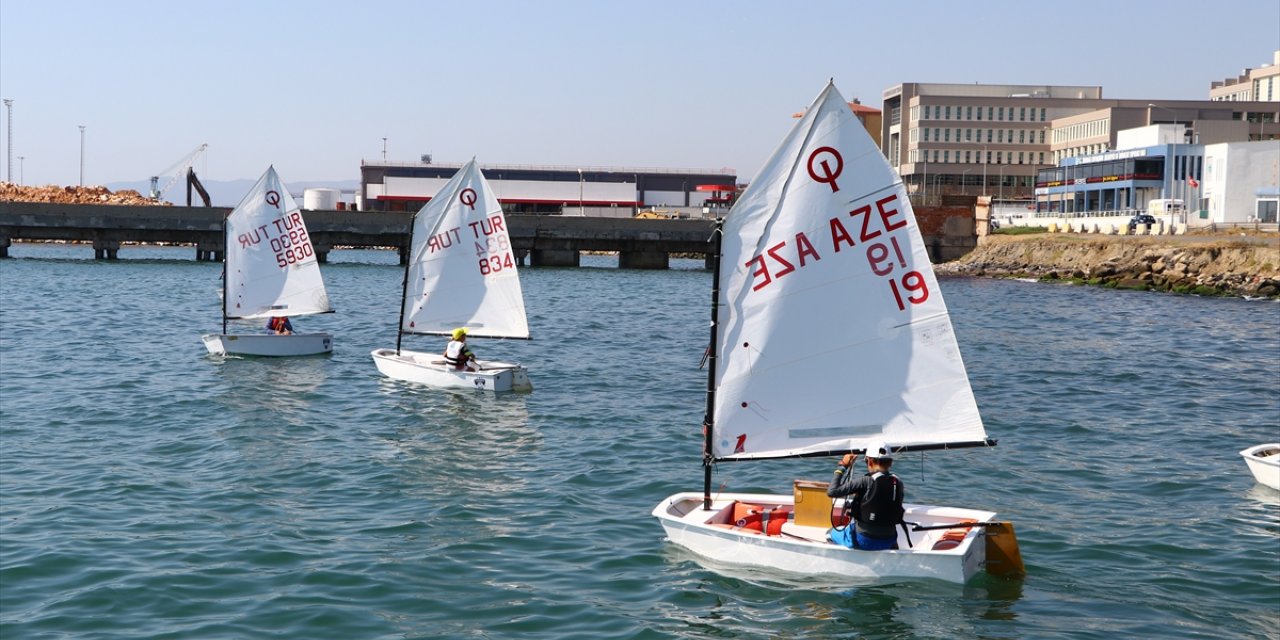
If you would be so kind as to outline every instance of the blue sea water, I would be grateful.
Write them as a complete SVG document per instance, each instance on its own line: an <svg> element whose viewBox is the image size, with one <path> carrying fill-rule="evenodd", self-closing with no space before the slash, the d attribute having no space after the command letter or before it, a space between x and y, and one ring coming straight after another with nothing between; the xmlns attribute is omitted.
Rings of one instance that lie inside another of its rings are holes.
<svg viewBox="0 0 1280 640"><path fill-rule="evenodd" d="M712 564L666 542L650 511L665 495L701 488L700 427L706 375L697 368L707 339L710 275L698 261L677 261L671 271L619 270L609 257L583 257L584 267L521 270L534 341L474 340L479 355L528 363L536 391L502 396L434 391L380 377L368 352L393 345L401 271L392 252L337 250L323 270L337 314L294 319L296 328L334 333L333 355L290 360L207 357L198 336L220 330L218 264L194 262L191 248L123 248L119 262L94 262L89 248L17 244L0 264L0 638L1276 638L1280 631L1280 493L1255 483L1237 452L1256 443L1280 441L1280 305L1272 301L1206 298L1013 281L948 278L941 283L994 449L915 454L898 463L910 500L992 509L1015 522L1029 574L1019 582L982 577L964 586L927 581L848 585ZM788 492L792 477L827 478L828 459L719 465L714 482L731 490ZM405 337L408 348L438 349L435 338Z"/></svg>

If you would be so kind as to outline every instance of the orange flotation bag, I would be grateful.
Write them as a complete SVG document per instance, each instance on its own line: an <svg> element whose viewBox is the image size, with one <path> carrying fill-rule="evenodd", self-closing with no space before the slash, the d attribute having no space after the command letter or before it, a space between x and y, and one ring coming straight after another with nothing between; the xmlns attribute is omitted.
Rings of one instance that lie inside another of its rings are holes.
<svg viewBox="0 0 1280 640"><path fill-rule="evenodd" d="M748 503L736 502L734 506L732 523L735 527L760 532L772 536L780 534L783 525L791 512L791 506L778 506L770 508Z"/></svg>

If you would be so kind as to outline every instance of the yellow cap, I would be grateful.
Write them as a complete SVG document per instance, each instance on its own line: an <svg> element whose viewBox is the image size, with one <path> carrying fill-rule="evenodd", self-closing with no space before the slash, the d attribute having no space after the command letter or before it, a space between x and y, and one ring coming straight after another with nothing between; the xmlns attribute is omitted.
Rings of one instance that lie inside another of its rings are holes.
<svg viewBox="0 0 1280 640"><path fill-rule="evenodd" d="M460 328L453 329L452 333L452 337L455 341L468 333L466 328Z"/></svg>

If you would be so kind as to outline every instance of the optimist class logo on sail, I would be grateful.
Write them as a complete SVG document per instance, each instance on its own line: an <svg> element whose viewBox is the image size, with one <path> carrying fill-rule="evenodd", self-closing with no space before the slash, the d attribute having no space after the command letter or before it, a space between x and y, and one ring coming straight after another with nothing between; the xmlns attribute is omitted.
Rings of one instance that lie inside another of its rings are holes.
<svg viewBox="0 0 1280 640"><path fill-rule="evenodd" d="M470 229L477 258L479 271L483 275L489 275L513 268L515 263L511 251L510 240L501 215L494 215L487 218L467 223L466 227ZM428 253L432 254L461 245L462 225L436 234L427 240ZM477 198L476 190L465 188L460 191L458 198L463 205L474 211Z"/></svg>
<svg viewBox="0 0 1280 640"><path fill-rule="evenodd" d="M758 291L801 269L817 264L825 254L832 255L847 250L861 250L872 273L883 279L899 310L905 312L907 304L922 304L930 297L925 277L919 271L911 269L900 240L903 234L895 233L909 225L895 193L885 197L854 201L851 208L828 219L825 232L813 233L822 237L812 239L803 231L770 246L744 264L752 275L752 291ZM841 189L836 181L843 169L843 159L839 151L824 145L809 154L806 173L816 183L828 185L833 195ZM846 259L850 253L832 259Z"/></svg>
<svg viewBox="0 0 1280 640"><path fill-rule="evenodd" d="M300 212L295 210L272 220L247 232L240 233L237 237L241 250L246 250L266 241L274 253L277 265L283 269L292 264L299 263L314 255L314 251L309 240ZM264 193L264 201L279 211L281 198L278 192L271 190Z"/></svg>

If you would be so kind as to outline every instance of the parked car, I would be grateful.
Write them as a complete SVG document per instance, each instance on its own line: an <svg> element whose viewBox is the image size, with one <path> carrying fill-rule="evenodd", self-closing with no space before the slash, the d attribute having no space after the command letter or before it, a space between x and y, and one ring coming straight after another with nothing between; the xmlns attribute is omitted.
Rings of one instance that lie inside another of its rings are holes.
<svg viewBox="0 0 1280 640"><path fill-rule="evenodd" d="M1156 223L1154 216L1147 214L1135 215L1128 223L1128 230L1131 232L1135 231L1138 225L1155 225Z"/></svg>

